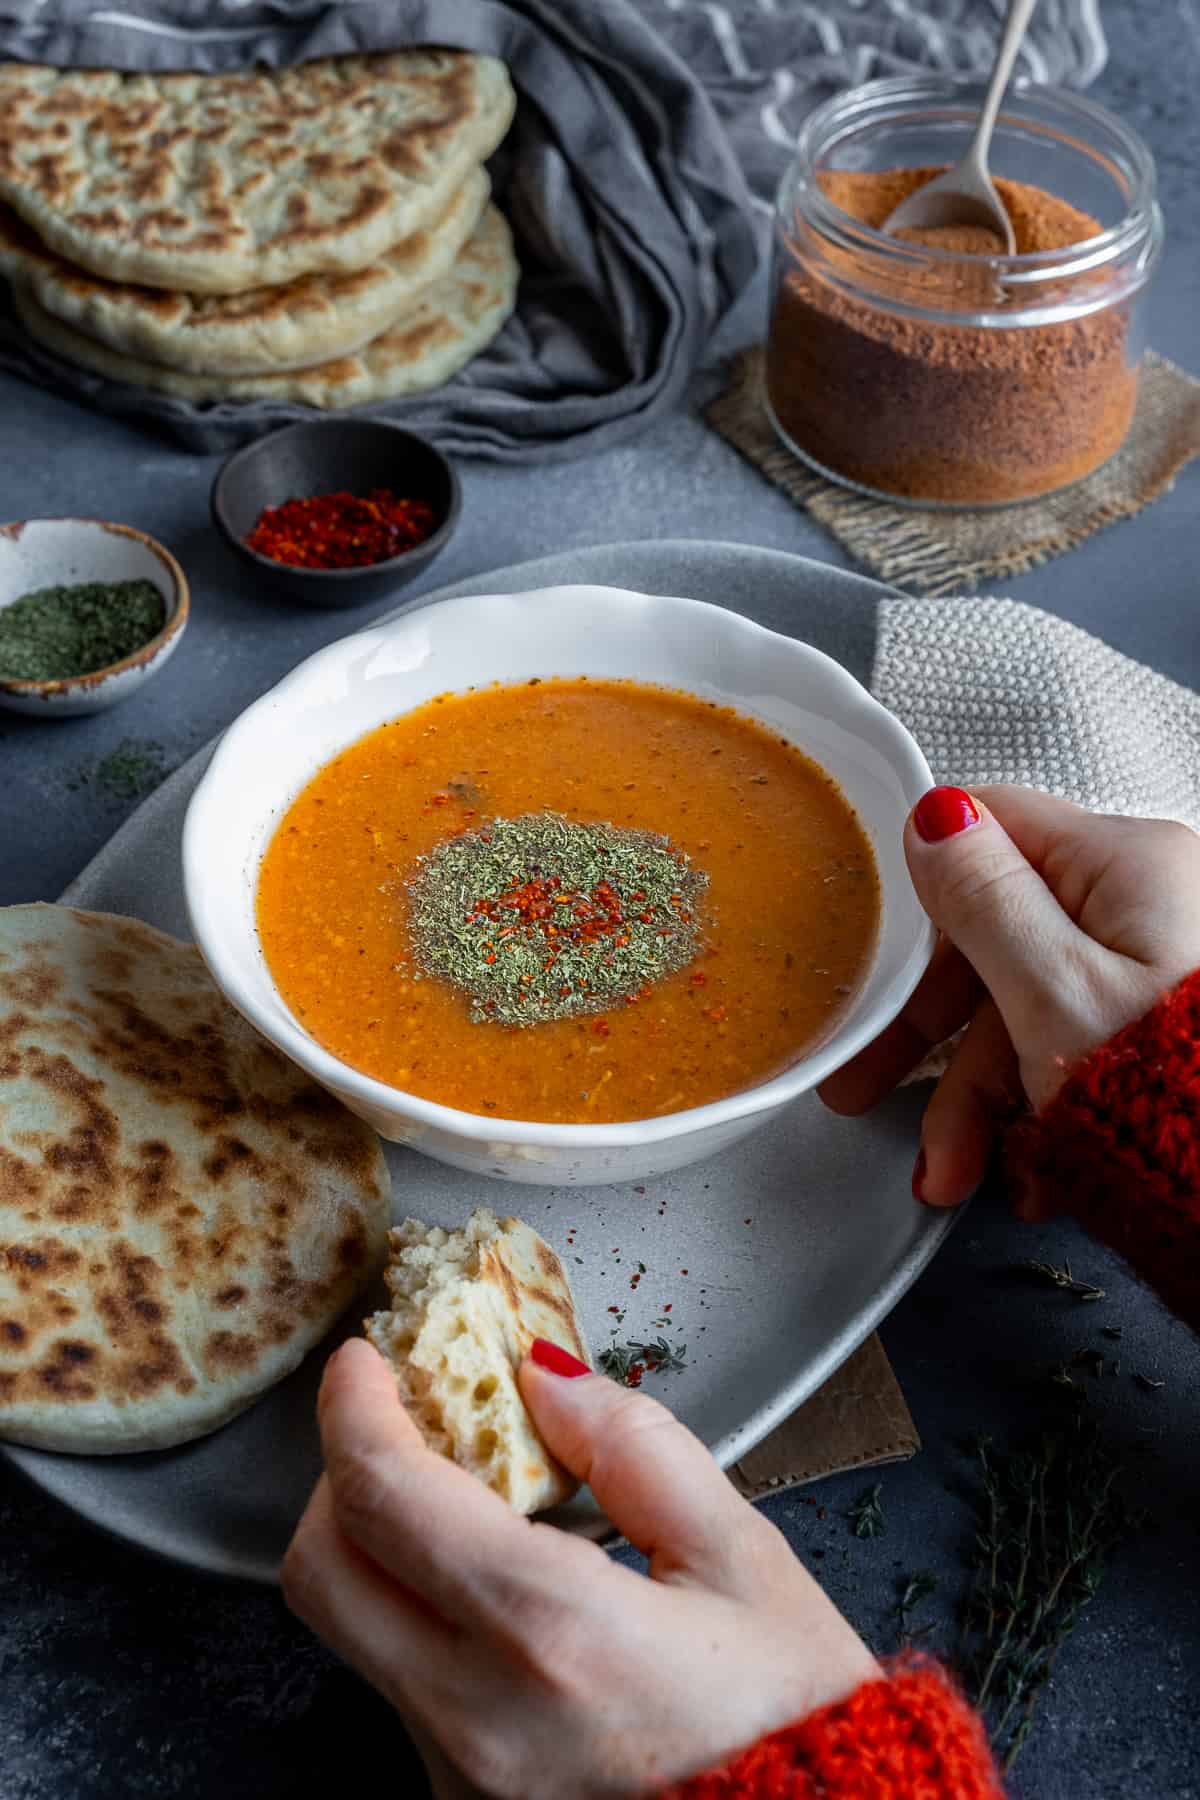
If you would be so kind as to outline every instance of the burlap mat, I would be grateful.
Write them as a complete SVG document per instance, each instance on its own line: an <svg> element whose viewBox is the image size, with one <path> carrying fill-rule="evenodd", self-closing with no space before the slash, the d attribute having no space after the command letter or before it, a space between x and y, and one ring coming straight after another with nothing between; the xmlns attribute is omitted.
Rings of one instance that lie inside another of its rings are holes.
<svg viewBox="0 0 1200 1800"><path fill-rule="evenodd" d="M920 1439L879 1338L873 1335L851 1356L820 1390L729 1471L730 1477L743 1496L753 1499L850 1469L907 1459L920 1448Z"/></svg>
<svg viewBox="0 0 1200 1800"><path fill-rule="evenodd" d="M1053 497L994 510L939 512L888 504L836 486L813 473L778 442L762 404L763 351L756 346L735 358L726 390L705 410L709 423L793 501L826 527L854 558L894 585L932 596L965 591L1024 572L1067 551L1107 525L1133 515L1168 490L1183 466L1200 452L1200 382L1152 351L1144 359L1137 409L1128 438L1119 453L1090 477Z"/></svg>

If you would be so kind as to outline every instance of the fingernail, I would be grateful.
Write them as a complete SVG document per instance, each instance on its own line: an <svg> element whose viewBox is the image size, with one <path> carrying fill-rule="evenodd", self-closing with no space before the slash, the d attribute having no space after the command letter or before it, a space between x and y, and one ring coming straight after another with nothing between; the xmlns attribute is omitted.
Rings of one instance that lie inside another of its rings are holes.
<svg viewBox="0 0 1200 1800"><path fill-rule="evenodd" d="M591 1373L588 1365L556 1344L548 1340L537 1338L531 1343L529 1355L534 1363L550 1372L564 1377L573 1378Z"/></svg>
<svg viewBox="0 0 1200 1800"><path fill-rule="evenodd" d="M912 1174L912 1180L911 1184L913 1199L919 1202L924 1200L922 1189L926 1171L926 1154L924 1148L921 1148L916 1158Z"/></svg>
<svg viewBox="0 0 1200 1800"><path fill-rule="evenodd" d="M970 795L959 787L941 786L929 790L916 805L913 816L915 828L922 839L930 843L940 842L965 830L979 822L980 814Z"/></svg>

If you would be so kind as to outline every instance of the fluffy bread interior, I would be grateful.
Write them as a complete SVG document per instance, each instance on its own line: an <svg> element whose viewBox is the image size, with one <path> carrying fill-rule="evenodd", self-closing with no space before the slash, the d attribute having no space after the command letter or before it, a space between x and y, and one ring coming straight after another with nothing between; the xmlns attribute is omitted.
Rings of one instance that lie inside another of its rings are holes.
<svg viewBox="0 0 1200 1800"><path fill-rule="evenodd" d="M527 1224L478 1209L464 1228L450 1232L409 1218L390 1233L390 1262L386 1277L392 1306L365 1321L366 1335L393 1368L402 1400L431 1448L468 1469L523 1514L538 1511L567 1499L577 1485L542 1445L517 1388L516 1371L534 1337L547 1336L589 1361L565 1271L552 1249Z"/></svg>

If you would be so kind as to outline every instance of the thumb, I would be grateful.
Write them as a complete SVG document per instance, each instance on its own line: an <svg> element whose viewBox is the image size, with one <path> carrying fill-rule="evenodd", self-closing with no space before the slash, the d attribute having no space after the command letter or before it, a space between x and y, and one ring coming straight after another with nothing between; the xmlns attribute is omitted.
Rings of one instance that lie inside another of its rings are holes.
<svg viewBox="0 0 1200 1800"><path fill-rule="evenodd" d="M613 1525L651 1561L651 1574L659 1579L695 1576L706 1585L741 1595L747 1586L745 1570L734 1576L739 1545L745 1549L745 1519L756 1520L704 1446L658 1402L621 1387L606 1376L566 1369L557 1348L537 1341L519 1373L521 1393L549 1450L580 1481L588 1484Z"/></svg>
<svg viewBox="0 0 1200 1800"><path fill-rule="evenodd" d="M1062 987L1086 940L1035 869L986 806L958 787L932 788L914 808L905 830L905 851L916 892L931 919L969 961L995 1001L1018 1053L1031 1050Z"/></svg>

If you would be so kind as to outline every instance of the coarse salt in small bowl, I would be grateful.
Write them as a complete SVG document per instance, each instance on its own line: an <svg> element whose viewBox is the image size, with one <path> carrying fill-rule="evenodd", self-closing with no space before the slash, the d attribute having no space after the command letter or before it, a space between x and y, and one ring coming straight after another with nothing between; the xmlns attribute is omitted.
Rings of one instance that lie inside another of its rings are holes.
<svg viewBox="0 0 1200 1800"><path fill-rule="evenodd" d="M179 563L160 543L132 527L89 518L47 517L0 525L0 610L28 594L49 587L148 580L158 589L164 601L164 621L159 631L132 653L107 667L50 680L29 680L0 676L0 707L36 717L57 718L96 713L133 696L164 666L180 642L189 614L189 588Z"/></svg>

